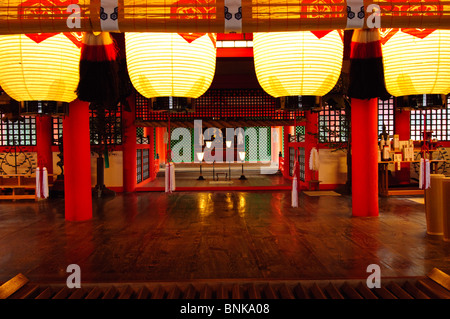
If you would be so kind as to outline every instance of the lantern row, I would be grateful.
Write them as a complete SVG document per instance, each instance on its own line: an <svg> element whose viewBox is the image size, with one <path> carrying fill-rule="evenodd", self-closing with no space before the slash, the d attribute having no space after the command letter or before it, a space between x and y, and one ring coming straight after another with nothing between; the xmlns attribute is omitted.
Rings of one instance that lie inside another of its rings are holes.
<svg viewBox="0 0 450 319"><path fill-rule="evenodd" d="M104 69L113 54L101 50L113 44L108 33L86 34L83 49L71 34L59 34L38 35L0 35L0 87L15 101L46 101L71 102L80 96L80 72L88 80L87 85L94 87L98 81L96 77L102 70L106 70L105 81L114 70ZM388 32L390 38L381 46L379 30L356 30L360 43L352 43L353 65L361 69L361 83L381 76L382 85L392 96L405 96L421 94L450 94L450 30L420 30L416 33L407 29ZM125 33L126 63L131 82L137 91L147 98L166 97L199 98L210 86L214 77L216 62L215 34L139 33ZM343 70L344 53L343 31L309 32L311 31L254 33L254 59L256 75L261 86L272 97L300 96L323 96L334 88ZM383 70L380 74L363 72L374 70L377 62ZM97 39L106 39L107 45L96 47ZM81 70L84 62L89 62L87 69ZM93 90L93 96L101 94ZM357 82L356 91L361 90ZM104 55L100 59L96 54Z"/></svg>
<svg viewBox="0 0 450 319"><path fill-rule="evenodd" d="M173 33L188 32L219 33L240 32L244 33L316 30L354 29L369 27L386 28L413 28L450 29L450 0L392 0L324 0L320 1L308 0L178 0L79 0L70 1L52 0L5 0L0 2L0 34L34 33L85 32L115 31L120 32L168 32Z"/></svg>

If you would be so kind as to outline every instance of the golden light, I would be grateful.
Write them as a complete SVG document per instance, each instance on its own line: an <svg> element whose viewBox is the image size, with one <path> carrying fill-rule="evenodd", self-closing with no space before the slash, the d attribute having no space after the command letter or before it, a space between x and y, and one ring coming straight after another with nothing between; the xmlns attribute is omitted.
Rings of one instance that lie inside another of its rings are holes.
<svg viewBox="0 0 450 319"><path fill-rule="evenodd" d="M386 88L388 92L394 96L401 96L423 94L446 94L450 93L450 30L436 30L422 38L400 31L395 33L382 47L384 69Z"/></svg>
<svg viewBox="0 0 450 319"><path fill-rule="evenodd" d="M332 31L320 38L308 31L301 32L284 32L254 33L253 44L255 70L259 83L266 92L274 97L307 95L305 96L322 96L329 92L335 85L340 75L343 57L343 42L338 31Z"/></svg>
<svg viewBox="0 0 450 319"><path fill-rule="evenodd" d="M215 38L209 34L205 34L190 42L176 33L125 33L127 62L129 75L134 86L139 93L148 98L159 97L175 97L198 98L210 87L215 72L216 58Z"/></svg>
<svg viewBox="0 0 450 319"><path fill-rule="evenodd" d="M77 87L79 79L79 65L81 49L70 40L67 34L60 33L38 41L33 40L25 34L11 35L4 35L0 36L0 85L9 96L15 100L20 101L46 101L71 102L77 98L75 91Z"/></svg>

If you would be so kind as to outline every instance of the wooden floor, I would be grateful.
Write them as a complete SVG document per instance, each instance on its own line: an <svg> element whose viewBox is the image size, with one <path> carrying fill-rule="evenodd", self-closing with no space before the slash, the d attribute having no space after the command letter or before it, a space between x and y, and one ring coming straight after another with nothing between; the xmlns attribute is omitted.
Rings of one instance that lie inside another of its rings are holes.
<svg viewBox="0 0 450 319"><path fill-rule="evenodd" d="M20 272L33 282L65 283L68 275L65 270L69 264L79 264L82 282L174 281L220 279L318 279L367 278L366 268L370 264L379 264L382 277L424 276L435 267L450 274L450 243L442 241L442 236L427 236L423 203L399 197L380 198L380 217L356 218L351 216L351 198L347 196L328 196L312 197L300 194L299 208L290 208L290 191L255 192L178 192L171 194L159 192L142 192L119 195L111 199L94 201L94 218L86 222L67 222L64 218L64 201L60 199L38 202L30 201L0 202L0 282L8 280Z"/></svg>

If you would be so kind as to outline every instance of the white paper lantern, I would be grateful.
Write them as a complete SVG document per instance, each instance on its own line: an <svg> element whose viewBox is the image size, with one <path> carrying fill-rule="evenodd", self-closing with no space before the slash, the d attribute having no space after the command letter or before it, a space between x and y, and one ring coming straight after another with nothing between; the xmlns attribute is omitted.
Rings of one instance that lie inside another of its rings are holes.
<svg viewBox="0 0 450 319"><path fill-rule="evenodd" d="M204 34L191 42L176 33L125 33L126 51L129 75L133 85L139 93L148 98L161 97L175 97L198 98L210 87L215 73L216 57L215 39L209 34Z"/></svg>
<svg viewBox="0 0 450 319"><path fill-rule="evenodd" d="M0 85L7 94L12 98L18 101L47 101L70 102L77 98L75 91L77 87L79 79L79 63L81 50L80 46L76 45L66 34L60 33L37 42L31 38L24 34L12 35L0 35Z"/></svg>
<svg viewBox="0 0 450 319"><path fill-rule="evenodd" d="M255 70L259 83L266 92L274 97L307 95L305 96L322 96L329 92L335 85L341 73L343 54L343 42L337 30L333 31L320 38L311 32L306 31L302 32L286 32L254 33L253 43Z"/></svg>

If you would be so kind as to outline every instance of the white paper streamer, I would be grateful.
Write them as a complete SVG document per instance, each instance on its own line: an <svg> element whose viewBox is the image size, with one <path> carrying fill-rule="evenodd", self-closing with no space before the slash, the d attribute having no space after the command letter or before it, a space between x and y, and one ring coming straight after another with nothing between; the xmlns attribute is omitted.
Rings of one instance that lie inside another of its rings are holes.
<svg viewBox="0 0 450 319"><path fill-rule="evenodd" d="M176 190L175 183L175 170L174 163L172 162L166 164L165 173L165 192L167 193L171 193Z"/></svg>
<svg viewBox="0 0 450 319"><path fill-rule="evenodd" d="M291 197L292 197L292 207L298 207L298 196L297 181L297 177L294 176L293 181Z"/></svg>

